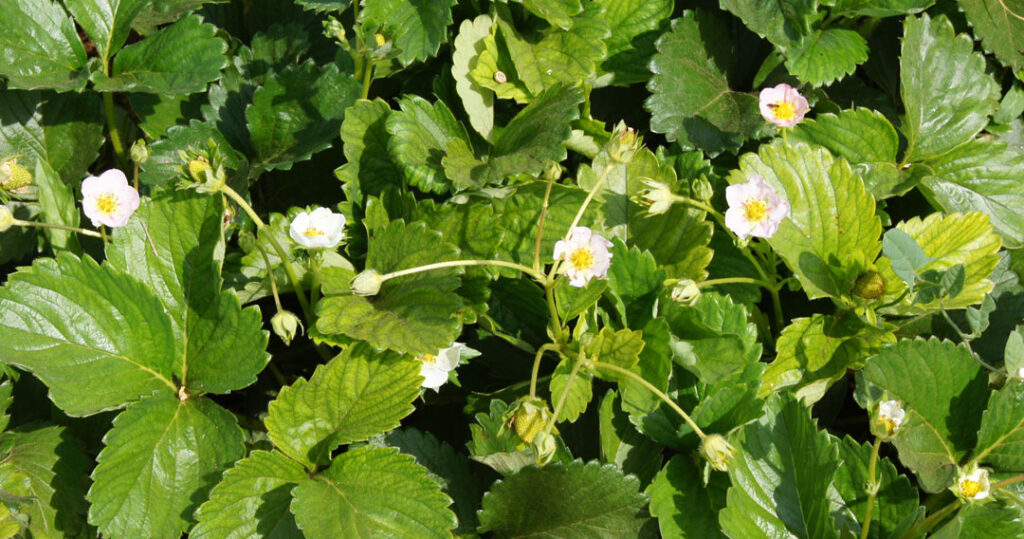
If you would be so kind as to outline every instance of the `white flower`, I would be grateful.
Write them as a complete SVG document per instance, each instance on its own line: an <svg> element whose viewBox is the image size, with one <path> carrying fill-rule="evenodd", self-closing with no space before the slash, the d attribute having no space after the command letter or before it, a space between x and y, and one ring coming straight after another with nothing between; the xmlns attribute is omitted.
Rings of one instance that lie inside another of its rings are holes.
<svg viewBox="0 0 1024 539"><path fill-rule="evenodd" d="M746 184L732 185L726 188L726 197L729 207L725 215L725 225L741 239L746 239L751 236L769 238L775 234L781 221L790 214L790 204L777 195L773 187L766 183L763 177L754 174Z"/></svg>
<svg viewBox="0 0 1024 539"><path fill-rule="evenodd" d="M784 83L771 88L765 88L760 92L759 101L760 112L766 120L780 127L792 127L801 121L809 108L808 101L794 88Z"/></svg>
<svg viewBox="0 0 1024 539"><path fill-rule="evenodd" d="M612 256L607 249L612 246L611 242L586 227L574 227L567 240L561 240L556 243L554 250L554 259L565 261L560 270L570 278L569 284L576 287L583 287L593 278L604 279L610 266L610 260Z"/></svg>
<svg viewBox="0 0 1024 539"><path fill-rule="evenodd" d="M877 422L885 428L886 434L890 437L896 434L896 433L905 419L906 413L900 402L896 400L887 400L879 403Z"/></svg>
<svg viewBox="0 0 1024 539"><path fill-rule="evenodd" d="M1021 367L1017 369L1016 373L1016 377L1020 379L1024 379L1024 367Z"/></svg>
<svg viewBox="0 0 1024 539"><path fill-rule="evenodd" d="M951 489L958 497L968 501L978 501L987 498L990 494L989 470L982 468L975 468L969 472L961 470L956 483Z"/></svg>
<svg viewBox="0 0 1024 539"><path fill-rule="evenodd" d="M416 357L421 363L420 374L424 379L421 387L436 390L448 380L450 371L454 370L459 364L462 351L466 346L461 343L455 342L449 347L442 349L436 354L427 354Z"/></svg>
<svg viewBox="0 0 1024 539"><path fill-rule="evenodd" d="M114 228L124 226L139 206L140 200L138 192L128 184L126 176L120 170L112 169L104 172L98 177L91 176L85 179L82 184L83 206L84 213L91 221L93 226L105 225Z"/></svg>
<svg viewBox="0 0 1024 539"><path fill-rule="evenodd" d="M318 208L310 212L302 212L296 215L291 223L289 232L292 239L301 246L308 248L333 248L344 238L343 228L346 221L344 215L333 213L329 208Z"/></svg>

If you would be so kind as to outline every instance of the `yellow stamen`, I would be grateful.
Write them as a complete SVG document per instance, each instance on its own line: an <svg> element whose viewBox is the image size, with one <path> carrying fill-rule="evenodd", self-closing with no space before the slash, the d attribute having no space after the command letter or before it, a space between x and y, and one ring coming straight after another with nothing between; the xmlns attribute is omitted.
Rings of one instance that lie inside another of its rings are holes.
<svg viewBox="0 0 1024 539"><path fill-rule="evenodd" d="M982 491L983 487L981 483L970 479L963 479L960 483L961 490L965 497L969 498L973 498L979 494Z"/></svg>
<svg viewBox="0 0 1024 539"><path fill-rule="evenodd" d="M303 233L304 236L309 237L315 237L319 236L324 235L324 232L314 227L308 227Z"/></svg>
<svg viewBox="0 0 1024 539"><path fill-rule="evenodd" d="M437 359L436 355L432 354L426 354L422 356L419 359L425 363L432 364L436 363Z"/></svg>
<svg viewBox="0 0 1024 539"><path fill-rule="evenodd" d="M887 435L892 436L896 429L897 425L895 421L890 418L884 417L880 417L877 422L881 424L885 427Z"/></svg>
<svg viewBox="0 0 1024 539"><path fill-rule="evenodd" d="M768 216L767 203L762 199L749 199L744 205L744 216L748 222L761 222Z"/></svg>
<svg viewBox="0 0 1024 539"><path fill-rule="evenodd" d="M95 205L98 211L105 215L111 215L116 212L118 205L118 197L112 193L107 193L98 198Z"/></svg>
<svg viewBox="0 0 1024 539"><path fill-rule="evenodd" d="M587 269L594 265L594 257L589 248L578 248L571 253L569 257L569 262L573 265L575 269Z"/></svg>
<svg viewBox="0 0 1024 539"><path fill-rule="evenodd" d="M771 106L775 117L778 120L786 122L793 120L796 116L796 107L791 101L783 101Z"/></svg>

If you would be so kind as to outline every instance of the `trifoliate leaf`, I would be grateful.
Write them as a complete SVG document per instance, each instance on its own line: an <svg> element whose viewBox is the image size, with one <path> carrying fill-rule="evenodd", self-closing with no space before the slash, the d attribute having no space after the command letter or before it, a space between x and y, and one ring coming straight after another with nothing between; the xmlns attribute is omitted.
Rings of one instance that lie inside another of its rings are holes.
<svg viewBox="0 0 1024 539"><path fill-rule="evenodd" d="M897 163L899 140L896 130L883 114L864 108L842 110L837 114L819 114L814 120L806 119L793 128L791 135L797 140L826 147L833 154L844 158L852 165L854 172L862 176L871 195L877 199L882 199L899 194L913 186L903 183Z"/></svg>
<svg viewBox="0 0 1024 539"><path fill-rule="evenodd" d="M363 28L379 32L398 49L398 59L405 67L417 60L424 60L436 54L441 44L447 40L447 27L452 21L451 7L455 4L455 0L438 0L424 3L413 0L377 0L366 3L361 14Z"/></svg>
<svg viewBox="0 0 1024 539"><path fill-rule="evenodd" d="M805 145L777 143L761 146L757 154L747 154L740 158L740 170L733 170L728 179L731 184L745 183L755 174L761 175L791 207L791 212L768 241L795 274L809 297L813 299L830 295L841 302L848 302L855 280L877 256L881 248L881 221L873 210L875 202L864 186L862 179L855 174L844 159L836 159L824 149L811 148Z"/></svg>
<svg viewBox="0 0 1024 539"><path fill-rule="evenodd" d="M565 358L560 361L551 376L549 389L553 401L557 403L562 397L563 393L567 393L564 405L555 421L559 422L568 421L574 423L586 409L593 397L592 388L592 378L590 374L581 369L570 379L576 360Z"/></svg>
<svg viewBox="0 0 1024 539"><path fill-rule="evenodd" d="M1015 472L1024 470L1024 383L1019 378L1011 377L1003 388L991 394L987 410L983 416L973 459L995 467L998 471Z"/></svg>
<svg viewBox="0 0 1024 539"><path fill-rule="evenodd" d="M100 266L90 258L80 259L62 252L56 259L40 258L29 268L10 275L7 283L0 291L0 340L5 344L3 361L31 371L47 385L53 402L68 414L78 416L120 407L133 400L157 391L172 394L179 388L171 380L176 342L172 326L161 303L145 285L108 266Z"/></svg>
<svg viewBox="0 0 1024 539"><path fill-rule="evenodd" d="M999 88L985 70L985 58L973 51L973 42L968 35L955 35L953 27L945 17L933 19L926 14L919 17L909 17L905 20L901 60L901 93L906 109L906 117L901 129L909 141L902 162L920 161L938 157L973 138L988 122L988 117L998 106Z"/></svg>
<svg viewBox="0 0 1024 539"><path fill-rule="evenodd" d="M88 78L86 51L76 31L74 22L66 14L60 3L49 0L26 0L13 2L4 2L0 8L0 74L6 77L10 88L72 90L80 90L84 88Z"/></svg>
<svg viewBox="0 0 1024 539"><path fill-rule="evenodd" d="M584 463L578 460L567 464L550 464L542 468L530 467L496 482L483 499L480 532L492 532L496 538L515 537L576 538L602 536L609 537L641 537L650 535L651 529L643 527L648 520L645 509L647 498L639 491L639 482L635 477L623 475L611 465L601 465L597 462Z"/></svg>
<svg viewBox="0 0 1024 539"><path fill-rule="evenodd" d="M721 509L725 506L728 483L721 474L712 474L709 484L705 486L701 471L690 457L683 455L674 455L657 475L645 491L650 497L650 512L658 521L662 537L697 538L716 538L725 537L722 533L718 516Z"/></svg>
<svg viewBox="0 0 1024 539"><path fill-rule="evenodd" d="M786 66L790 73L802 81L816 87L829 84L854 72L856 66L868 60L868 48L866 40L856 31L844 28L827 28L815 32L804 39L800 46L787 52Z"/></svg>
<svg viewBox="0 0 1024 539"><path fill-rule="evenodd" d="M958 4L970 23L974 34L979 38L986 51L994 54L999 61L1013 70L1019 80L1024 80L1024 28L1024 5L1020 1L1004 0L994 3L981 0L958 0Z"/></svg>
<svg viewBox="0 0 1024 539"><path fill-rule="evenodd" d="M147 5L150 0L68 0L65 5L92 40L96 47L101 59L110 59L124 44L131 29L131 25L135 18Z"/></svg>
<svg viewBox="0 0 1024 539"><path fill-rule="evenodd" d="M720 514L720 523L725 534L731 537L744 537L768 535L813 538L838 537L828 495L830 484L822 477L832 477L840 463L838 448L824 431L818 430L809 408L790 395L769 399L768 413L742 429L739 442L732 442L739 452L730 460L728 472L732 482L727 494L727 504Z"/></svg>
<svg viewBox="0 0 1024 539"><path fill-rule="evenodd" d="M447 193L451 188L451 182L446 178L442 160L446 147L452 139L460 139L468 147L470 143L468 134L443 101L439 100L432 104L416 95L398 99L400 111L395 111L388 115L386 123L387 129L391 136L388 142L388 147L395 161L402 167L406 183L427 193Z"/></svg>
<svg viewBox="0 0 1024 539"><path fill-rule="evenodd" d="M436 482L429 478L427 469L417 464L412 456L402 454L393 448L362 448L349 451L334 459L329 468L312 479L301 483L292 491L294 497L291 508L300 529L310 538L367 537L375 536L422 537L448 536L457 523L454 515L448 508L450 501Z"/></svg>
<svg viewBox="0 0 1024 539"><path fill-rule="evenodd" d="M402 184L403 172L387 150L390 135L386 129L386 121L392 112L387 103L380 99L372 101L360 100L346 110L344 120L341 125L341 135L346 161L335 173L348 189L351 184L359 196L350 195L349 200L360 201L366 196L377 196L389 186L400 187Z"/></svg>
<svg viewBox="0 0 1024 539"><path fill-rule="evenodd" d="M258 164L268 169L290 169L293 163L306 160L313 154L327 148L336 137L346 110L357 99L360 85L350 74L339 72L336 67L321 68L310 60L294 68L287 69L268 79L266 83L254 92L252 105L245 110Z"/></svg>
<svg viewBox="0 0 1024 539"><path fill-rule="evenodd" d="M282 389L278 396L269 406L269 414L265 422L270 440L287 455L311 468L329 462L331 452L340 445L363 440L393 428L413 410L412 402L418 395L421 382L419 362L390 353L378 354L367 344L357 344L347 349L325 365L319 366L307 383L303 378Z"/></svg>
<svg viewBox="0 0 1024 539"><path fill-rule="evenodd" d="M609 266L608 277L609 287L615 295L615 305L627 326L633 328L641 327L654 317L654 307L662 290L666 275L665 271L659 267L653 255L648 251L642 251L635 247L629 248L617 237L611 250L613 263Z"/></svg>
<svg viewBox="0 0 1024 539"><path fill-rule="evenodd" d="M4 450L0 457L0 488L4 493L29 499L12 509L14 514L27 520L29 537L54 537L77 536L85 524L84 516L87 508L84 498L88 479L87 475L92 463L69 433L61 427L52 426L25 430L21 429L0 434L0 445Z"/></svg>
<svg viewBox="0 0 1024 539"><path fill-rule="evenodd" d="M484 51L493 21L489 15L480 15L472 20L465 20L461 23L458 34L454 41L451 73L455 81L457 93L472 127L486 139L490 138L494 123L494 95L485 87L477 83L471 74L480 54Z"/></svg>
<svg viewBox="0 0 1024 539"><path fill-rule="evenodd" d="M885 348L869 360L862 372L863 380L885 392L885 400L899 400L906 411L906 418L892 441L899 451L900 461L915 473L923 489L928 492L938 492L951 484L958 464L975 443L987 394L987 379L966 349L934 338L930 340L901 340L896 345ZM861 406L877 406L875 401L867 403L862 400Z"/></svg>
<svg viewBox="0 0 1024 539"><path fill-rule="evenodd" d="M867 511L867 487L873 481L877 481L879 491L873 501L874 505L871 529L877 532L871 536L882 537L892 537L905 517L918 509L918 491L906 476L900 475L893 463L888 458L879 457L875 467L875 476L871 477L869 470L872 450L870 443L859 444L847 435L839 443L839 454L842 464L836 470L832 483L842 500L842 512L835 513L839 525L847 524L843 520L849 520L848 528L856 533L862 528L862 521Z"/></svg>
<svg viewBox="0 0 1024 539"><path fill-rule="evenodd" d="M224 473L222 481L210 492L209 500L202 504L196 512L198 523L189 533L189 537L195 539L240 536L253 537L297 538L302 537L289 510L292 498L291 491L298 484L309 479L302 465L277 452L255 451L248 457L239 461Z"/></svg>
<svg viewBox="0 0 1024 539"><path fill-rule="evenodd" d="M40 160L36 162L33 185L37 186L42 220L47 223L61 226L78 228L80 222L80 213L77 201L70 185L64 183L50 165L45 160ZM50 243L55 251L70 250L77 253L81 253L78 239L67 230L52 228L47 228L43 230L49 238Z"/></svg>
<svg viewBox="0 0 1024 539"><path fill-rule="evenodd" d="M607 51L607 57L600 65L600 70L613 75L612 84L622 86L647 81L652 74L647 68L649 61L656 51L654 43L661 29L667 25L672 12L673 4L671 0L599 0L595 2L605 8L601 16L609 26L610 34L605 40Z"/></svg>
<svg viewBox="0 0 1024 539"><path fill-rule="evenodd" d="M1024 215L1020 210L1024 205L1024 154L1008 148L1001 142L980 140L973 140L929 163L930 174L925 176L922 181L925 192L947 212L961 212L980 211L989 215L992 225L1002 238L1005 245L1010 248L1024 247Z"/></svg>
<svg viewBox="0 0 1024 539"><path fill-rule="evenodd" d="M324 334L341 333L353 338L365 340L375 346L415 355L434 353L454 342L462 327L456 315L462 304L461 298L451 292L459 287L458 268L446 268L416 273L386 280L377 295L364 297L350 294L350 282L354 275L350 271L332 268L324 271L324 296L318 307L317 329ZM401 221L393 221L370 238L366 267L381 274L438 262L457 259L458 249L442 240L439 233L428 230L423 223L406 224Z"/></svg>
<svg viewBox="0 0 1024 539"><path fill-rule="evenodd" d="M105 447L97 458L98 464L92 473L93 483L87 496L90 503L89 520L104 535L114 537L177 538L192 525L192 513L220 478L222 471L244 455L243 434L232 414L206 398L181 400L171 395L158 395L139 401L115 418L112 429L104 436Z"/></svg>
<svg viewBox="0 0 1024 539"><path fill-rule="evenodd" d="M215 35L217 30L215 26L203 23L199 16L192 15L162 29L145 39L124 48L114 57L113 68L110 76L98 71L92 75L95 90L103 92L142 92L162 94L186 94L204 91L208 83L218 79L221 71L227 64L225 53L227 47L224 41Z"/></svg>
<svg viewBox="0 0 1024 539"><path fill-rule="evenodd" d="M599 431L602 462L616 465L622 473L636 475L643 484L648 484L661 467L661 455L664 447L642 434L630 423L628 414L619 407L618 393L610 388L601 401L599 409Z"/></svg>
<svg viewBox="0 0 1024 539"><path fill-rule="evenodd" d="M684 306L672 301L661 302L661 315L668 323L673 336L684 344L674 346L676 355L682 355L683 365L698 374L704 383L713 383L742 372L752 363L760 360L761 346L757 341L757 331L755 325L748 322L748 310L743 305L734 303L730 297L711 292L704 292L693 306Z"/></svg>
<svg viewBox="0 0 1024 539"><path fill-rule="evenodd" d="M702 11L686 11L681 18L673 20L671 32L664 34L656 43L658 53L651 58L650 68L654 74L647 86L653 95L645 102L645 109L651 113L651 130L665 134L669 142L678 141L683 147L695 147L713 153L740 146L763 122L758 109L758 99L752 95L731 90L725 75L734 57L731 51L720 42L710 43L704 41L704 35L728 35L727 25L721 18Z"/></svg>

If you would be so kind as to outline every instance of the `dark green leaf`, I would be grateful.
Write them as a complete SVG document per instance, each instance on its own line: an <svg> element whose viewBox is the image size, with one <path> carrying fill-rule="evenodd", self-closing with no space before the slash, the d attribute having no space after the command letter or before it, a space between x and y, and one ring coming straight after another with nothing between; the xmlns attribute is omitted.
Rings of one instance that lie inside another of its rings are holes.
<svg viewBox="0 0 1024 539"><path fill-rule="evenodd" d="M713 383L744 371L750 364L758 361L761 354L761 347L757 340L757 331L755 325L748 322L747 308L732 301L730 297L711 292L702 294L694 306L685 306L669 301L661 302L661 315L667 320L673 336L683 342L674 345L675 353L682 356L683 365L700 375L701 380L707 383Z"/></svg>
<svg viewBox="0 0 1024 539"><path fill-rule="evenodd" d="M1024 471L1024 384L1018 377L1008 379L1006 386L990 395L987 410L983 416L974 455L975 460L993 465L999 471L1013 472Z"/></svg>
<svg viewBox="0 0 1024 539"><path fill-rule="evenodd" d="M652 74L647 68L650 59L656 51L654 43L660 29L666 26L674 5L671 0L596 0L605 10L601 16L608 24L611 35L604 40L607 50L607 58L599 65L602 71L613 75L612 84L623 86L648 80Z"/></svg>
<svg viewBox="0 0 1024 539"><path fill-rule="evenodd" d="M694 538L714 538L725 537L719 524L719 512L725 506L727 483L721 474L713 474L710 478L710 483L705 485L700 470L691 457L683 455L675 455L658 474L645 492L651 497L650 506L651 514L658 519L662 537Z"/></svg>
<svg viewBox="0 0 1024 539"><path fill-rule="evenodd" d="M101 59L109 59L123 46L129 34L133 20L150 2L150 0L66 0L65 5L95 44Z"/></svg>
<svg viewBox="0 0 1024 539"><path fill-rule="evenodd" d="M452 21L451 7L456 0L437 0L426 2L415 0L376 0L367 2L361 15L363 28L379 32L398 49L398 60L406 66L417 60L424 60L436 54L440 46L447 38L447 27Z"/></svg>
<svg viewBox="0 0 1024 539"><path fill-rule="evenodd" d="M0 74L8 78L10 88L38 89L79 90L84 89L88 76L86 67L87 56L72 19L66 15L60 3L49 0L20 0L0 3Z"/></svg>
<svg viewBox="0 0 1024 539"><path fill-rule="evenodd" d="M885 457L880 457L876 465L875 478L870 476L869 471L872 449L869 443L860 444L848 436L843 438L839 444L840 456L842 463L837 469L832 483L838 492L843 502L843 512L836 516L839 524L845 517L851 520L849 529L855 532L862 528L864 517L867 511L868 486L873 480L878 482L878 492L875 498L871 528L875 532L874 537L892 537L905 517L918 509L918 491L905 476L900 475L893 463Z"/></svg>
<svg viewBox="0 0 1024 539"><path fill-rule="evenodd" d="M973 32L981 41L983 47L1005 65L1011 68L1020 80L1024 80L1024 3L1019 0L1001 0L994 2L983 0L959 0L957 2L971 24Z"/></svg>
<svg viewBox="0 0 1024 539"><path fill-rule="evenodd" d="M34 182L38 190L42 221L46 223L69 227L78 227L80 218L79 208L72 189L69 185L65 184L47 162L39 159L36 163ZM65 250L80 253L78 238L66 230L47 228L45 232L49 237L51 245L55 251Z"/></svg>
<svg viewBox="0 0 1024 539"><path fill-rule="evenodd" d="M386 129L387 119L392 112L387 103L380 99L372 101L359 100L346 111L341 127L341 136L345 157L347 162L335 171L336 177L346 184L346 189L353 189L349 196L350 201L361 201L364 196L378 196L389 186L402 187L403 172L387 151L390 135Z"/></svg>
<svg viewBox="0 0 1024 539"><path fill-rule="evenodd" d="M389 149L396 162L402 167L407 184L429 193L444 193L450 190L450 182L445 176L442 159L446 147L452 139L461 139L468 147L469 143L469 135L445 104L439 100L432 104L417 96L410 96L397 101L401 110L389 113L386 125L391 137L388 142Z"/></svg>

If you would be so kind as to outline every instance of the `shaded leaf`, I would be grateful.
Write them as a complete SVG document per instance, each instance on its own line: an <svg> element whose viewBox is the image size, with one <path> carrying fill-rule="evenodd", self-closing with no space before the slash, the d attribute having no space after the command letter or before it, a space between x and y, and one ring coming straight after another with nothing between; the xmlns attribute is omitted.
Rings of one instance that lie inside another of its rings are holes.
<svg viewBox="0 0 1024 539"><path fill-rule="evenodd" d="M399 50L398 58L402 65L408 65L417 60L424 60L436 54L441 44L445 42L447 26L452 22L451 8L456 0L437 0L429 2L422 2L415 0L376 0L372 2L367 2L361 15L363 19L362 26L367 29L376 29Z"/></svg>
<svg viewBox="0 0 1024 539"><path fill-rule="evenodd" d="M721 474L713 474L710 478L710 484L705 486L701 471L690 457L683 455L674 455L658 474L645 492L651 497L650 506L651 514L658 519L660 531L663 537L695 538L712 538L725 537L719 524L719 512L725 506L727 483Z"/></svg>

